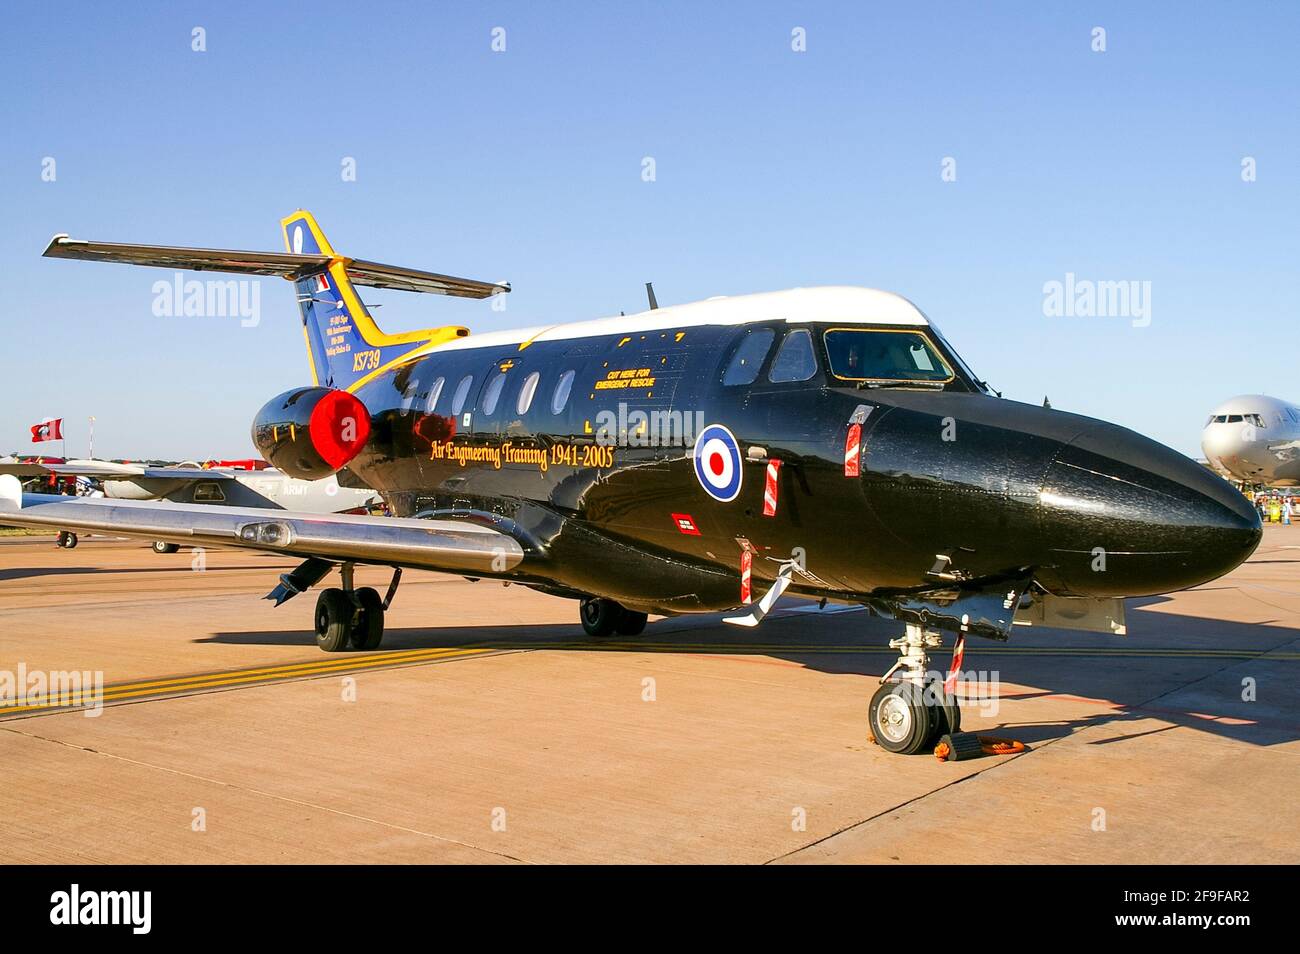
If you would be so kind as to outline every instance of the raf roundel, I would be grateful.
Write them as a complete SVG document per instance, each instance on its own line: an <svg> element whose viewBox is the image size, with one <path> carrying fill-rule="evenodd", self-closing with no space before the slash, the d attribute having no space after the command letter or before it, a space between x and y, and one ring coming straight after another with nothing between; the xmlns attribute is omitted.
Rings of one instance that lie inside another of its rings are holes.
<svg viewBox="0 0 1300 954"><path fill-rule="evenodd" d="M738 444L731 431L722 425L712 424L703 429L697 438L693 453L695 473L700 484L711 497L722 502L730 502L739 495L742 481L742 464Z"/></svg>

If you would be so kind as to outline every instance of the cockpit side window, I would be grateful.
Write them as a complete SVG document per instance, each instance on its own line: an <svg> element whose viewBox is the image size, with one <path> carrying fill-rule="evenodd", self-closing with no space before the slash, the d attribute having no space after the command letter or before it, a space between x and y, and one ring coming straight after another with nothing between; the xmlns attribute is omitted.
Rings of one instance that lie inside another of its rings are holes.
<svg viewBox="0 0 1300 954"><path fill-rule="evenodd" d="M806 329L796 329L787 334L776 354L768 374L768 379L773 383L807 381L817 373L817 364L814 352L811 333Z"/></svg>
<svg viewBox="0 0 1300 954"><path fill-rule="evenodd" d="M201 482L195 485L193 499L197 502L220 502L226 499L225 495L219 484L215 482Z"/></svg>
<svg viewBox="0 0 1300 954"><path fill-rule="evenodd" d="M723 386L734 386L751 384L757 377L766 356L775 337L775 331L771 328L756 328L748 330L735 350L722 378Z"/></svg>

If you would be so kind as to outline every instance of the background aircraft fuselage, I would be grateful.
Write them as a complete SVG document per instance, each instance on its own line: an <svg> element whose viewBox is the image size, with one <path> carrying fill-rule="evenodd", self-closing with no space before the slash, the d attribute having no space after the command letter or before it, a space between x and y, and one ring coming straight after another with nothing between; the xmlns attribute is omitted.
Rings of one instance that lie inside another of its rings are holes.
<svg viewBox="0 0 1300 954"><path fill-rule="evenodd" d="M1300 484L1300 408L1279 399L1263 395L1243 395L1232 398L1215 408L1202 431L1201 439L1202 449L1211 466L1245 483L1259 485L1292 486Z"/></svg>

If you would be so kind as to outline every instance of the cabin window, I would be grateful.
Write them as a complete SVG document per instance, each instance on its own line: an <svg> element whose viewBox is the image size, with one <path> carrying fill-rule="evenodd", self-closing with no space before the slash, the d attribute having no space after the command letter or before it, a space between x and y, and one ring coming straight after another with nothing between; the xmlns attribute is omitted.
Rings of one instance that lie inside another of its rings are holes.
<svg viewBox="0 0 1300 954"><path fill-rule="evenodd" d="M501 394L505 384L506 372L498 370L489 383L484 394L482 409L485 414L490 415L495 412Z"/></svg>
<svg viewBox="0 0 1300 954"><path fill-rule="evenodd" d="M923 335L918 332L848 328L826 330L824 338L831 371L837 377L844 380L918 382L947 382L953 378L953 373Z"/></svg>
<svg viewBox="0 0 1300 954"><path fill-rule="evenodd" d="M404 390L400 407L401 416L408 416L415 401L420 386L418 380L412 379Z"/></svg>
<svg viewBox="0 0 1300 954"><path fill-rule="evenodd" d="M768 377L774 383L807 381L816 374L817 366L813 348L811 333L804 328L789 332L783 341L773 361Z"/></svg>
<svg viewBox="0 0 1300 954"><path fill-rule="evenodd" d="M426 413L432 414L435 410L436 405L442 391L445 382L445 378L440 376L434 382L430 390L426 403Z"/></svg>
<svg viewBox="0 0 1300 954"><path fill-rule="evenodd" d="M527 413L533 401L540 379L540 372L534 371L526 377L520 390L516 405L517 414L522 415Z"/></svg>
<svg viewBox="0 0 1300 954"><path fill-rule="evenodd" d="M453 396L451 411L452 416L456 416L460 414L464 407L473 382L473 375L466 375L459 383Z"/></svg>
<svg viewBox="0 0 1300 954"><path fill-rule="evenodd" d="M195 486L193 498L195 502L220 502L226 499L224 492L218 483L209 481L197 483Z"/></svg>
<svg viewBox="0 0 1300 954"><path fill-rule="evenodd" d="M553 395L551 405L552 412L558 415L564 410L570 395L575 376L575 370L567 370L562 374L557 382Z"/></svg>
<svg viewBox="0 0 1300 954"><path fill-rule="evenodd" d="M775 337L775 331L770 328L757 328L747 332L736 349L726 370L723 375L722 383L727 386L746 385L752 383L757 377L762 364Z"/></svg>

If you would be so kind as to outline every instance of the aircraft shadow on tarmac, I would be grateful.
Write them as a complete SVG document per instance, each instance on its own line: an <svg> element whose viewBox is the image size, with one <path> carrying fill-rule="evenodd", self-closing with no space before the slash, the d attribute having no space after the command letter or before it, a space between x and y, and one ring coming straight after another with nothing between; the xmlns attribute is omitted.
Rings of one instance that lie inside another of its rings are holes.
<svg viewBox="0 0 1300 954"><path fill-rule="evenodd" d="M1300 659L1289 649L1284 659L1244 655L1274 651L1300 638L1300 630L1279 626L1149 612L1166 597L1129 601L1129 637L1042 629L1032 632L1017 630L1007 645L974 638L967 643L964 671L983 671L1001 682L1000 697L1015 700L1064 700L1096 707L1096 714L1062 721L1028 722L996 721L978 724L979 732L1005 733L1029 744L1065 737L1086 727L1129 722L1145 724L1136 732L1097 740L1094 745L1109 745L1183 726L1252 745L1269 746L1300 739L1300 694L1295 676ZM856 612L829 615L796 613L768 619L758 631L721 624L719 616L680 618L651 623L642 636L592 640L575 624L528 624L387 629L382 651L472 647L509 651L590 651L766 656L839 676L879 677L896 658L887 645L899 625ZM313 634L302 629L216 633L195 642L315 646ZM946 670L951 639L932 665ZM1254 680L1255 702L1242 700L1246 679ZM874 680L863 685L864 713ZM1149 719L1169 724L1151 727Z"/></svg>

